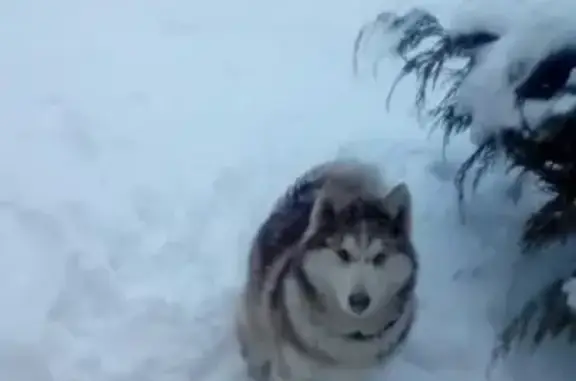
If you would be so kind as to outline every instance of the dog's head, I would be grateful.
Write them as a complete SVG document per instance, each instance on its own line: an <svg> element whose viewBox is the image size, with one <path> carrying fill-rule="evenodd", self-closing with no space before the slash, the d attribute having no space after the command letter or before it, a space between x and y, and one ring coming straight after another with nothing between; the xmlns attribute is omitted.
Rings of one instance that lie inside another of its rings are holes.
<svg viewBox="0 0 576 381"><path fill-rule="evenodd" d="M415 254L411 242L411 207L410 194L405 184L400 184L391 190L384 199L373 199L353 198L344 203L329 197L318 197L311 214L310 226L304 237L304 255L302 267L309 281L326 302L328 308L337 308L354 317L368 317L381 310L389 304L393 298L406 289L413 287L416 264Z"/></svg>

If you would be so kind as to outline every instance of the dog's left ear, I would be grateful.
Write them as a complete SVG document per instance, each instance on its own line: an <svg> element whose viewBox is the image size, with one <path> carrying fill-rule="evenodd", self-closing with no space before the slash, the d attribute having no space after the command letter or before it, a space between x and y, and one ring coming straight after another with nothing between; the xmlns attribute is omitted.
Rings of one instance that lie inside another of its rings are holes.
<svg viewBox="0 0 576 381"><path fill-rule="evenodd" d="M384 198L383 201L384 206L392 218L392 227L395 233L399 235L409 235L411 232L412 199L411 194L406 184L402 182L394 187Z"/></svg>

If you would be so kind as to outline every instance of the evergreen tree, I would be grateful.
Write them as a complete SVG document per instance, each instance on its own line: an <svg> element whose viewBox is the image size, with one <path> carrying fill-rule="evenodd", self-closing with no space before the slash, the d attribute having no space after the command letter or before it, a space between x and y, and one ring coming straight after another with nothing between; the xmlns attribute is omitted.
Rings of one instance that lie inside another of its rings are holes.
<svg viewBox="0 0 576 381"><path fill-rule="evenodd" d="M521 114L518 125L493 126L479 139L476 149L460 167L455 177L460 202L465 198L464 183L471 176L474 189L487 172L500 160L506 164L510 174L517 173L516 186L520 189L526 175L533 176L538 186L549 199L525 221L520 245L524 253L540 252L551 244L563 244L576 230L576 104L560 112L552 113L534 122L525 116L524 107L528 101L553 101L567 94L576 94L576 86L571 85L570 76L572 69L576 67L576 48L568 42L546 52L528 71L525 67L509 67L508 78L513 85L514 108ZM414 9L402 15L385 12L361 29L355 42L354 61L355 70L363 41L378 31L384 31L389 38L394 37L392 52L403 60L403 67L390 92L389 100L398 82L407 75L415 75L418 85L415 102L418 110L429 118L431 127L443 130L444 145L449 144L450 137L471 130L477 116L468 108L462 106L459 93L469 76L482 65L483 60L493 46L499 43L502 36L496 28L480 27L460 31L446 29L434 15L423 9ZM576 341L576 315L567 302L571 291L563 277L545 287L527 303L517 317L513 319L501 333L494 354L498 356L508 353L513 343L529 340L537 345L547 338L556 338L562 333L572 342ZM441 84L447 86L440 101L429 107L427 95Z"/></svg>

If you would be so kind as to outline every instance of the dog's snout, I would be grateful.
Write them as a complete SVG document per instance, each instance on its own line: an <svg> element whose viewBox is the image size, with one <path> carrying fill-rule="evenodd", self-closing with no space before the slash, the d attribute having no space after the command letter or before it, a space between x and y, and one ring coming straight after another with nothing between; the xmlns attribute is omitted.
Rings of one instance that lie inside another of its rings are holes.
<svg viewBox="0 0 576 381"><path fill-rule="evenodd" d="M371 300L367 293L362 291L363 292L356 292L351 294L348 299L349 305L352 311L357 314L361 314L363 312L370 306Z"/></svg>

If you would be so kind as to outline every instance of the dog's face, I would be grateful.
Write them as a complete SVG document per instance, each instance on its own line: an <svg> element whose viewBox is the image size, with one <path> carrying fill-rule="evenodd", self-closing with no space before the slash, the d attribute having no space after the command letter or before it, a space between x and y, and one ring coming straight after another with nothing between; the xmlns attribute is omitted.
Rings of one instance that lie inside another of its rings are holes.
<svg viewBox="0 0 576 381"><path fill-rule="evenodd" d="M341 211L336 212L327 200L319 203L315 222L316 232L311 235L302 266L309 280L326 301L329 307L337 308L356 318L368 317L382 310L398 292L412 282L416 268L413 250L410 240L410 208L409 195L406 187L402 185L395 188L383 202L359 200L353 202Z"/></svg>

